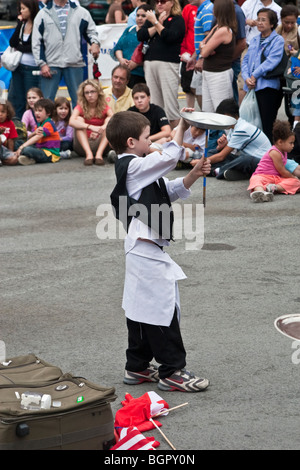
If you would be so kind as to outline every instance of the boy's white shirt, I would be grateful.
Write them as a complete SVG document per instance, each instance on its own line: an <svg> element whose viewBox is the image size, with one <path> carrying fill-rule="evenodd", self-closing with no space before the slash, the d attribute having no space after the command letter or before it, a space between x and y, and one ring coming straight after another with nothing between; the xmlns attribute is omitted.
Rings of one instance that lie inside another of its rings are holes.
<svg viewBox="0 0 300 470"><path fill-rule="evenodd" d="M179 319L180 315L180 301L177 281L187 277L180 267L172 260L170 256L156 245L139 240L139 238L145 238L153 241L159 245L164 246L170 243L166 240L161 238L147 226L134 217L130 224L128 233L125 239L126 267L122 307L125 312L126 317L134 321L156 325L169 326L173 318L175 306ZM143 158L139 157L132 159L128 167L126 186L130 196L139 199L142 189L165 175L170 171L174 169L178 160L185 160L184 148L172 141L163 145L163 153L154 152ZM190 190L185 188L182 177L171 181L164 177L171 202L179 198L184 199L190 196ZM133 154L119 154L119 159Z"/></svg>
<svg viewBox="0 0 300 470"><path fill-rule="evenodd" d="M159 152L154 152L144 157L137 157L130 161L128 168L126 183L128 194L135 199L138 200L141 195L142 189L162 177L164 178L168 194L171 202L179 199L185 199L189 197L191 193L190 189L186 189L183 183L183 177L171 181L164 177L167 173L175 168L176 164L179 160L185 160L185 149L173 141L163 144L163 150L161 155ZM134 247L135 241L139 238L144 238L152 240L161 246L169 245L168 241L159 237L159 235L142 222L135 218L133 218L130 224L128 234L125 240L125 253ZM135 155L132 153L122 153L117 158L122 158L129 155Z"/></svg>

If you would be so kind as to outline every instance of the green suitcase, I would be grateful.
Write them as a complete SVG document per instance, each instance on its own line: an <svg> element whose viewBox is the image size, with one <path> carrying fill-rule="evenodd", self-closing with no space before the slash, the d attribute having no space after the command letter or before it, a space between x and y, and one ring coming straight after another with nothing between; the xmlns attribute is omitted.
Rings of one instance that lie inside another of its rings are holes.
<svg viewBox="0 0 300 470"><path fill-rule="evenodd" d="M5 361L0 368L0 450L102 450L109 449L114 443L114 421L110 403L116 399L114 387L103 387L95 384L85 379L68 374L62 374L60 369L32 355ZM51 397L51 407L47 409L24 409L21 405L23 395L28 392ZM41 381L36 381L33 377L38 377ZM21 378L20 382L15 382Z"/></svg>

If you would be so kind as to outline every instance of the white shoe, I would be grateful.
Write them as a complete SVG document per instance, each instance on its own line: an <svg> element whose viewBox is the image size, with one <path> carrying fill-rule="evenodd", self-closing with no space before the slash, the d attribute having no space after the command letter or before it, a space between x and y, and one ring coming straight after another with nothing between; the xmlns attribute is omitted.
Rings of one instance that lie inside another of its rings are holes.
<svg viewBox="0 0 300 470"><path fill-rule="evenodd" d="M18 162L22 165L31 165L36 163L36 161L35 160L24 155L20 155L18 158Z"/></svg>
<svg viewBox="0 0 300 470"><path fill-rule="evenodd" d="M273 201L273 197L274 197L272 192L260 191L254 191L250 194L250 198L254 201L252 202L258 203L265 202L269 202Z"/></svg>
<svg viewBox="0 0 300 470"><path fill-rule="evenodd" d="M60 155L61 159L70 159L71 154L71 150L67 149L69 150L64 151L60 151Z"/></svg>

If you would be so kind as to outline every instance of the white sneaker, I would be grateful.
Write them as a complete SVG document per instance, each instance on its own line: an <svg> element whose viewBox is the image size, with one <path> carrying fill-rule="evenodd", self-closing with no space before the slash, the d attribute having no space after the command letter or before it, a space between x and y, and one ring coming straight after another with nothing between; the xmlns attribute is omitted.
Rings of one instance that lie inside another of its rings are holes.
<svg viewBox="0 0 300 470"><path fill-rule="evenodd" d="M20 155L18 158L18 162L22 165L31 165L36 163L36 161L35 160L24 155Z"/></svg>
<svg viewBox="0 0 300 470"><path fill-rule="evenodd" d="M262 191L254 191L250 194L250 198L254 201L252 202L258 203L265 202L269 202L273 201L273 197L274 197L272 192Z"/></svg>
<svg viewBox="0 0 300 470"><path fill-rule="evenodd" d="M67 149L69 150L64 151L60 151L60 155L61 159L70 159L71 154L71 150Z"/></svg>

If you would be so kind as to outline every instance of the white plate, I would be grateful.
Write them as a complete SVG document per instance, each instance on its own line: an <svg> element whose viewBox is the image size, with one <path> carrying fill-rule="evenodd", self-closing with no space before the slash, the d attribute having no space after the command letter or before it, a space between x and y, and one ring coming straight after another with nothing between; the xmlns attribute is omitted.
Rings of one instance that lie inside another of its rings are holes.
<svg viewBox="0 0 300 470"><path fill-rule="evenodd" d="M181 112L180 114L186 121L190 122L190 124L203 129L217 129L221 130L230 128L236 124L236 119L229 116L216 113L198 112Z"/></svg>
<svg viewBox="0 0 300 470"><path fill-rule="evenodd" d="M300 340L300 313L296 314L293 314L283 315L279 317L274 321L274 325L277 330L284 335L288 337L293 339Z"/></svg>

